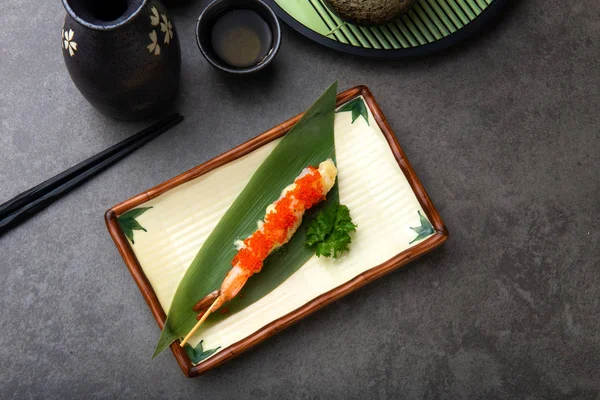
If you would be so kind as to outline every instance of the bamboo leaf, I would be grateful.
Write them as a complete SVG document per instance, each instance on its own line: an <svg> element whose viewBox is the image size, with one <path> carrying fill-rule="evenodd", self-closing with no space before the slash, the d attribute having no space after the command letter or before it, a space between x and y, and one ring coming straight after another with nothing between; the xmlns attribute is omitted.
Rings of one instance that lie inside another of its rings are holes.
<svg viewBox="0 0 600 400"><path fill-rule="evenodd" d="M334 135L334 116L337 86L337 82L329 87L273 150L253 175L246 186L224 215L204 243L182 279L176 291L154 354L156 356L174 341L184 336L197 322L192 307L197 301L220 286L224 277L231 267L231 261L237 251L232 243L241 238L246 238L257 228L256 222L264 217L266 207L278 198L282 190L308 165L317 165L328 158L335 158ZM237 298L227 304L229 315L246 307L270 292L302 266L314 253L304 245L306 227L300 227L290 242L266 260L261 272L250 279L242 290L243 298ZM315 209L328 206L339 201L336 187L329 194L326 201ZM210 316L205 324L211 324L227 316L217 313ZM316 210L312 210L305 216L303 225L310 221Z"/></svg>

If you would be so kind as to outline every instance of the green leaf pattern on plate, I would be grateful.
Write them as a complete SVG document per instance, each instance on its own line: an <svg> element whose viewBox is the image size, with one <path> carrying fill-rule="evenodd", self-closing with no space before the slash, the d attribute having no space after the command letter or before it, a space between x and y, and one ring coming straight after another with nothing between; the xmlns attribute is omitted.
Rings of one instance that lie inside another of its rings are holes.
<svg viewBox="0 0 600 400"><path fill-rule="evenodd" d="M435 232L433 227L427 218L418 211L421 226L417 227L411 227L409 228L417 233L417 237L408 244L411 244L415 242L426 238Z"/></svg>
<svg viewBox="0 0 600 400"><path fill-rule="evenodd" d="M130 210L118 217L118 222L123 232L129 241L134 245L134 230L141 230L147 233L147 230L135 219L152 207L142 207L136 209Z"/></svg>
<svg viewBox="0 0 600 400"><path fill-rule="evenodd" d="M352 111L352 123L354 123L356 119L360 116L364 118L369 126L369 117L366 105L360 96L344 105L336 111L336 113Z"/></svg>
<svg viewBox="0 0 600 400"><path fill-rule="evenodd" d="M184 348L188 356L193 364L197 364L214 354L216 351L220 349L220 346L216 348L208 350L203 350L203 344L202 346L203 341L201 341L195 348L190 345L186 343Z"/></svg>

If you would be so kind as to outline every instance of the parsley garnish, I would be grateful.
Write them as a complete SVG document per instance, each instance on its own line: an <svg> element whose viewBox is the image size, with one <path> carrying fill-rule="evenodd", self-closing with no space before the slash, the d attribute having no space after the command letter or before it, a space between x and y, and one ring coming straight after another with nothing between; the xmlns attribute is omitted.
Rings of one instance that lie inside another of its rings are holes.
<svg viewBox="0 0 600 400"><path fill-rule="evenodd" d="M314 247L316 251L316 256L321 256L337 258L345 251L350 251L348 246L351 242L350 232L356 231L357 225L353 224L350 215L348 207L341 205L334 205L322 211L312 221L307 228L305 244L310 247Z"/></svg>

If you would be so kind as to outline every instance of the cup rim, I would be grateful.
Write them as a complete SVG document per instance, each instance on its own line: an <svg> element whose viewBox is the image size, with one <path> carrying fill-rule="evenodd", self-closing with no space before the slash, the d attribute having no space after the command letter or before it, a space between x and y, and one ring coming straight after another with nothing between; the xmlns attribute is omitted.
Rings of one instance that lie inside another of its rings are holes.
<svg viewBox="0 0 600 400"><path fill-rule="evenodd" d="M195 34L197 46L204 57L213 67L223 71L235 74L245 74L261 70L271 63L278 51L281 43L281 29L279 21L275 13L270 6L261 0L244 0L244 3L251 5L258 5L264 9L271 17L271 21L266 21L274 32L273 44L268 54L258 64L248 67L237 68L227 66L223 61L217 62L212 56L208 54L201 42L199 32L201 24L205 23L208 13L219 4L228 0L215 0L206 7L199 16L196 23Z"/></svg>

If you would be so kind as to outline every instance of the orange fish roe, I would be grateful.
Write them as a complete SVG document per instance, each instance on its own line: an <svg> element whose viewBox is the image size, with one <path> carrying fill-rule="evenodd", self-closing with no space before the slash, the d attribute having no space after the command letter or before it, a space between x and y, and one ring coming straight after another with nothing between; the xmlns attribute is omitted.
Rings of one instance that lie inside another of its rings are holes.
<svg viewBox="0 0 600 400"><path fill-rule="evenodd" d="M232 261L232 265L240 264L240 266L250 272L255 273L260 272L263 264L263 260L257 257L251 250L247 248L242 248L237 254Z"/></svg>
<svg viewBox="0 0 600 400"><path fill-rule="evenodd" d="M253 235L246 239L244 242L247 248L251 249L251 250L257 258L261 259L265 259L269 254L274 245L274 241L267 237L264 233L260 231L256 231Z"/></svg>
<svg viewBox="0 0 600 400"><path fill-rule="evenodd" d="M297 186L291 193L298 201L302 203L305 209L311 208L315 204L319 202L324 198L323 193L323 189L321 175L318 170L313 167L309 167L312 173L306 175L296 180L295 182Z"/></svg>
<svg viewBox="0 0 600 400"><path fill-rule="evenodd" d="M281 244L284 242L287 237L287 231L295 225L297 218L292 207L292 199L289 193L275 203L275 210L270 213L266 216L265 223L263 229L266 234L273 242Z"/></svg>
<svg viewBox="0 0 600 400"><path fill-rule="evenodd" d="M244 241L246 247L240 250L232 261L232 265L238 265L253 274L260 272L264 260L270 253L275 245L280 245L286 242L288 238L288 232L297 222L296 211L303 211L324 199L321 175L315 167L309 167L310 173L295 180L296 187L275 203L275 209L266 216L262 231L258 230Z"/></svg>

